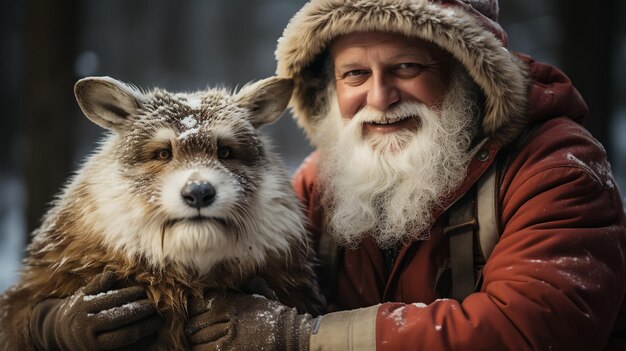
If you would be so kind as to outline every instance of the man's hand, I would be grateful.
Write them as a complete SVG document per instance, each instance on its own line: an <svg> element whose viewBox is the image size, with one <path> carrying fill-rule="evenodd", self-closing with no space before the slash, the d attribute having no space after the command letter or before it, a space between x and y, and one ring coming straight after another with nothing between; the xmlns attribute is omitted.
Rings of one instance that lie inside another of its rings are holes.
<svg viewBox="0 0 626 351"><path fill-rule="evenodd" d="M309 350L310 331L315 320L308 314L300 315L293 309L259 295L251 295L228 291L210 291L202 298L191 299L189 308L190 319L185 330L193 351L221 350Z"/></svg>
<svg viewBox="0 0 626 351"><path fill-rule="evenodd" d="M147 299L145 291L142 287L136 286L114 289L115 278L112 273L104 273L95 277L84 287L65 299L46 299L34 307L30 322L31 338L38 349L51 350L138 350L146 348L156 341L163 322L153 303Z"/></svg>

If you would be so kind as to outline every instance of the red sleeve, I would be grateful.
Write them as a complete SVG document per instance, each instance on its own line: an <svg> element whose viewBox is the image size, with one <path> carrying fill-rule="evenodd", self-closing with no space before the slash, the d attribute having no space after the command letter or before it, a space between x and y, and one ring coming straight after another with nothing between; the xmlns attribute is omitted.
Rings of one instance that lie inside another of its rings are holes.
<svg viewBox="0 0 626 351"><path fill-rule="evenodd" d="M296 194L306 208L311 201L313 196L312 192L313 192L314 183L317 171L317 154L313 153L304 160L295 172L292 178L292 185Z"/></svg>
<svg viewBox="0 0 626 351"><path fill-rule="evenodd" d="M322 213L319 201L319 191L317 163L319 157L317 152L314 152L305 159L293 175L292 180L292 185L296 194L300 200L305 212L307 218L315 249L317 250L319 238L321 234Z"/></svg>

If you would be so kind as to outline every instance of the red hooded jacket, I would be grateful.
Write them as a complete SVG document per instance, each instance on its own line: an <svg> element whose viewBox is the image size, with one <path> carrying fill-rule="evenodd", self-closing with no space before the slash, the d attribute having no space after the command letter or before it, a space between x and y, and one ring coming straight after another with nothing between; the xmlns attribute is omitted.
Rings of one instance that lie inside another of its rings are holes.
<svg viewBox="0 0 626 351"><path fill-rule="evenodd" d="M437 275L449 253L448 242L442 232L446 217L443 211L435 212L430 240L413 242L402 248L390 273L385 275L383 256L373 240L365 239L357 250L344 249L339 259L335 293L329 298L337 309L344 310L381 304L376 316L376 349L381 350L603 350L626 350L626 310L622 302L626 291L626 220L621 199L603 148L579 123L588 109L567 77L555 68L520 55L529 68L531 82L529 96L530 110L527 116L532 133L519 148L503 148L493 137L482 146L491 156L486 160L472 159L466 180L450 201L450 205L470 188L495 159L506 154L510 159L503 176L498 197L500 238L483 269L480 289L460 303L437 295L435 287ZM318 154L314 153L302 165L295 175L293 184L307 211L316 241L320 238L323 218L317 170Z"/></svg>

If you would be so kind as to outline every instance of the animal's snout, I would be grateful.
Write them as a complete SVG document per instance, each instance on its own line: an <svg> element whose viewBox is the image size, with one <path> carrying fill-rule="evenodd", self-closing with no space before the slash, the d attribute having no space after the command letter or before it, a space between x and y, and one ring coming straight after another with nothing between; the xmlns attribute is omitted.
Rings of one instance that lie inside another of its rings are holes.
<svg viewBox="0 0 626 351"><path fill-rule="evenodd" d="M211 205L215 201L216 192L213 186L208 182L189 182L182 188L181 195L185 203L191 207L198 209Z"/></svg>

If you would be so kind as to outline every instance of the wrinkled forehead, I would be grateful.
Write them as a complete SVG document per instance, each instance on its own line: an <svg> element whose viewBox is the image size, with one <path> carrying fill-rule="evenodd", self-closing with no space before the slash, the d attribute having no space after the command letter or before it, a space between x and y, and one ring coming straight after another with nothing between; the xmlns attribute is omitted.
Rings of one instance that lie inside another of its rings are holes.
<svg viewBox="0 0 626 351"><path fill-rule="evenodd" d="M405 58L425 62L431 62L449 59L447 58L452 56L433 43L418 38L405 36L401 34L382 32L356 32L343 35L338 37L332 41L329 47L329 51L334 63L339 64L349 61L357 61L363 58L363 55L374 55L379 58L384 59L401 59Z"/></svg>

